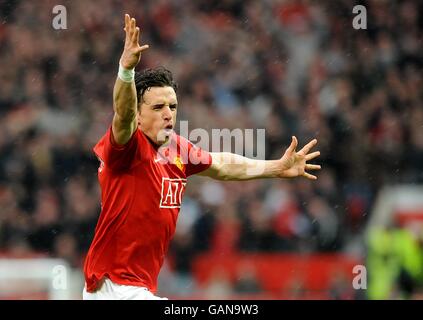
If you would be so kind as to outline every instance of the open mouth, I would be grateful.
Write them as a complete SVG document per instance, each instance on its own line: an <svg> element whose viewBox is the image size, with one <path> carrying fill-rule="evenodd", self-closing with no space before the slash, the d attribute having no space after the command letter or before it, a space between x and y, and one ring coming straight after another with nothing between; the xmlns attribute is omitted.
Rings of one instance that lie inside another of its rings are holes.
<svg viewBox="0 0 423 320"><path fill-rule="evenodd" d="M165 126L162 130L163 134L168 137L172 134L173 130L173 125L171 124L169 124Z"/></svg>

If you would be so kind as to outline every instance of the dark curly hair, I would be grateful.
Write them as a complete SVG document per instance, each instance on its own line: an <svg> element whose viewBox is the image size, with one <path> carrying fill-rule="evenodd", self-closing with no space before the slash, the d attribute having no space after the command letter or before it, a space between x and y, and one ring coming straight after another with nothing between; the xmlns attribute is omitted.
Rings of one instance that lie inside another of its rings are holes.
<svg viewBox="0 0 423 320"><path fill-rule="evenodd" d="M173 76L171 72L167 69L163 67L158 67L153 69L146 69L141 72L135 72L135 82L137 94L138 104L139 105L146 90L152 87L166 87L168 86L173 88L176 92L178 87L177 83L173 80Z"/></svg>

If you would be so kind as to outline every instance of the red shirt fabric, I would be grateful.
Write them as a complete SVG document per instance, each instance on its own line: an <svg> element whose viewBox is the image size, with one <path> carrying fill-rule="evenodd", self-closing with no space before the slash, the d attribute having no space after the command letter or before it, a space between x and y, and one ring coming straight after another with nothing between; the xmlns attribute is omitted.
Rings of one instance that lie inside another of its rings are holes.
<svg viewBox="0 0 423 320"><path fill-rule="evenodd" d="M210 154L174 132L168 144L159 148L153 144L141 130L138 128L126 145L121 146L114 143L111 126L106 134L102 137L93 149L100 162L98 177L101 190L101 211L93 239L84 264L84 270L87 292L94 292L102 278L106 277L118 284L141 286L148 288L151 292L156 293L158 275L168 249L169 243L174 234L177 219L188 176L205 170L210 167L212 161Z"/></svg>

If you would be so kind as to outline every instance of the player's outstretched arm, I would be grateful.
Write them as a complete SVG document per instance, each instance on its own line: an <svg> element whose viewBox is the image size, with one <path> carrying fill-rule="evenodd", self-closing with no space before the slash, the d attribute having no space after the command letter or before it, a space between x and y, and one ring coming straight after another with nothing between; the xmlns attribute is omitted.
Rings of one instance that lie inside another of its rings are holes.
<svg viewBox="0 0 423 320"><path fill-rule="evenodd" d="M211 153L212 159L212 165L206 170L200 173L200 175L210 177L219 180L232 181L247 180L263 178L287 178L304 177L311 180L317 180L316 176L309 173L308 171L321 169L320 165L306 163L320 155L320 151L309 152L317 143L316 139L312 140L299 151L296 151L298 142L296 137L292 137L291 145L287 149L282 157L277 160L257 160L251 159L232 153Z"/></svg>
<svg viewBox="0 0 423 320"><path fill-rule="evenodd" d="M137 128L136 113L137 115L137 96L134 78L134 69L139 62L141 57L141 53L148 48L148 45L140 46L139 42L140 30L136 25L136 20L125 13L125 33L126 33L124 49L120 61L119 74L115 83L113 92L114 110L114 114L112 126L113 136L115 142L122 145L127 143Z"/></svg>

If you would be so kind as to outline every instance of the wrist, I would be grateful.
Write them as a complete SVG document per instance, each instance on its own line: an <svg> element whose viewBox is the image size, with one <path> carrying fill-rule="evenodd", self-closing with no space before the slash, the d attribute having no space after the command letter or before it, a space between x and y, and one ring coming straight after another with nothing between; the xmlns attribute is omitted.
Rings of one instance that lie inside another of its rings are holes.
<svg viewBox="0 0 423 320"><path fill-rule="evenodd" d="M134 79L135 73L134 68L130 69L124 68L120 62L119 64L118 77L124 82L130 83L134 81Z"/></svg>
<svg viewBox="0 0 423 320"><path fill-rule="evenodd" d="M287 178L288 176L286 170L287 172L287 168L286 168L281 160L275 160L274 165L274 177L281 178Z"/></svg>

